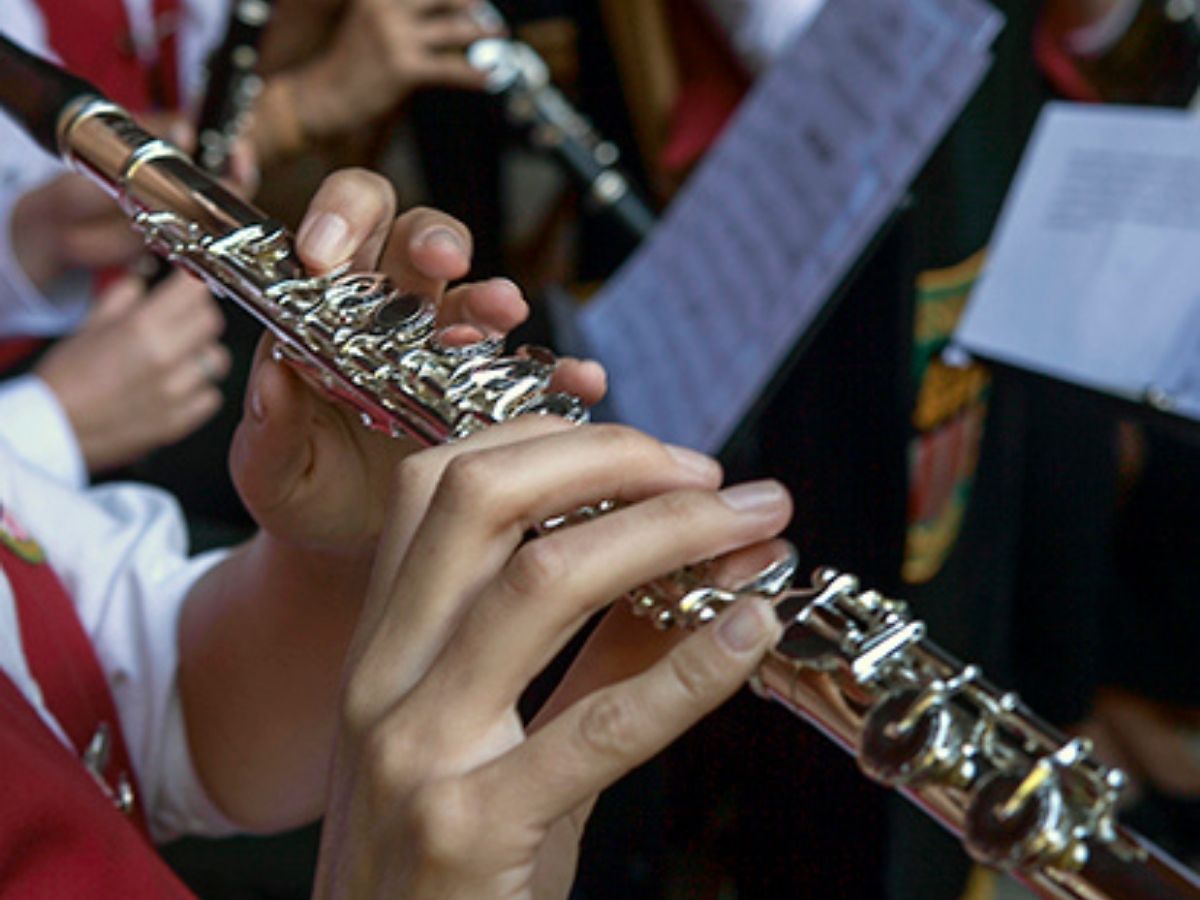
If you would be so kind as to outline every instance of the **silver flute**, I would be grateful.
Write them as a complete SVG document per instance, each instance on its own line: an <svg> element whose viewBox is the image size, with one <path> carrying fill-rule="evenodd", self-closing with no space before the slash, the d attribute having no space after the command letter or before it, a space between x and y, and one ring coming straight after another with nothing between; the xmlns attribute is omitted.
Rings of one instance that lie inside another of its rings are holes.
<svg viewBox="0 0 1200 900"><path fill-rule="evenodd" d="M1093 760L1087 740L1067 738L984 678L976 667L960 663L933 644L903 604L861 587L853 576L821 570L808 587L794 587L795 555L785 553L736 590L713 586L708 566L677 572L630 594L634 609L660 626L700 627L744 593L770 597L786 630L753 679L755 690L807 720L856 757L864 774L902 792L960 838L973 858L1008 872L1044 897L1089 900L1200 897L1200 879L1115 819L1124 775ZM121 109L74 83L74 96L63 90L52 133L44 120L31 119L29 128L115 197L153 248L204 279L218 293L246 307L277 335L287 354L330 391L356 408L368 426L433 445L526 413L552 413L583 422L587 413L575 398L549 390L555 360L539 351L504 357L497 341L456 348L440 341L432 301L399 291L383 275L342 272L316 278L305 274L286 231L197 169L182 152L142 131ZM605 511L603 504L547 524L548 528ZM6 51L0 40L0 76Z"/></svg>

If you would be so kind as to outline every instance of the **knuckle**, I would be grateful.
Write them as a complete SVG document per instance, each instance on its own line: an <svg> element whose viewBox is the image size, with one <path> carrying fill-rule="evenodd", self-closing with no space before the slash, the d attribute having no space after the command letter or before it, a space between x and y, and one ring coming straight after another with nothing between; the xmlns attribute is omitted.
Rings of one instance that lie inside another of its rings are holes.
<svg viewBox="0 0 1200 900"><path fill-rule="evenodd" d="M593 701L580 719L578 727L578 738L587 752L603 756L621 756L636 744L640 731L641 716L633 696L609 690L595 695Z"/></svg>
<svg viewBox="0 0 1200 900"><path fill-rule="evenodd" d="M439 486L439 494L441 499L456 508L463 506L486 506L489 498L497 488L498 480L487 454L476 452L455 457L446 467Z"/></svg>
<svg viewBox="0 0 1200 900"><path fill-rule="evenodd" d="M387 722L377 721L368 726L360 727L357 742L361 749L361 764L371 789L371 794L386 802L387 798L393 798L409 789L410 761L416 749L402 730L388 726Z"/></svg>
<svg viewBox="0 0 1200 900"><path fill-rule="evenodd" d="M138 338L133 348L136 357L142 364L145 369L153 373L165 374L170 371L177 360L174 356L157 338L155 331L144 325L139 331ZM160 390L166 390L165 386L160 385Z"/></svg>
<svg viewBox="0 0 1200 900"><path fill-rule="evenodd" d="M666 657L666 665L672 679L679 687L683 696L688 703L702 704L711 699L715 691L722 685L721 668L718 662L698 653L692 652L692 647L683 644L677 650Z"/></svg>
<svg viewBox="0 0 1200 900"><path fill-rule="evenodd" d="M436 867L457 868L465 861L473 859L479 843L479 830L486 817L481 814L477 797L460 781L451 779L431 782L422 785L412 792L409 805L412 829L411 837L417 852L427 863Z"/></svg>
<svg viewBox="0 0 1200 900"><path fill-rule="evenodd" d="M657 452L658 442L641 432L628 426L616 424L587 425L588 440L595 443L606 458L623 460L631 464L654 463L660 458Z"/></svg>
<svg viewBox="0 0 1200 900"><path fill-rule="evenodd" d="M376 696L378 692L377 688L370 679L352 675L345 685L338 711L340 729L340 733L354 744L359 745L370 742L370 732L378 717L377 712L380 705Z"/></svg>
<svg viewBox="0 0 1200 900"><path fill-rule="evenodd" d="M592 439L603 443L615 451L632 452L642 451L653 443L652 439L638 431L626 425L608 423L589 426Z"/></svg>
<svg viewBox="0 0 1200 900"><path fill-rule="evenodd" d="M419 491L423 492L432 484L436 483L441 466L437 464L434 451L409 454L395 465L392 478L393 495L401 497L408 495L414 495Z"/></svg>
<svg viewBox="0 0 1200 900"><path fill-rule="evenodd" d="M201 298L202 304L199 309L198 322L198 330L203 334L210 337L218 334L224 329L224 317L218 308L209 299L207 295Z"/></svg>
<svg viewBox="0 0 1200 900"><path fill-rule="evenodd" d="M130 326L133 337L148 346L157 346L160 327L160 313L154 304L145 304L137 310L130 319Z"/></svg>
<svg viewBox="0 0 1200 900"><path fill-rule="evenodd" d="M546 536L529 542L522 546L509 562L503 573L503 581L509 592L517 596L540 593L563 580L569 571L568 561L559 541L552 536Z"/></svg>
<svg viewBox="0 0 1200 900"><path fill-rule="evenodd" d="M660 496L656 501L657 514L664 524L679 524L683 522L693 520L709 507L708 498L704 495L695 491L674 491Z"/></svg>
<svg viewBox="0 0 1200 900"><path fill-rule="evenodd" d="M232 368L233 362L232 352L222 344L214 344L210 350L213 369L218 377L223 377L228 374Z"/></svg>

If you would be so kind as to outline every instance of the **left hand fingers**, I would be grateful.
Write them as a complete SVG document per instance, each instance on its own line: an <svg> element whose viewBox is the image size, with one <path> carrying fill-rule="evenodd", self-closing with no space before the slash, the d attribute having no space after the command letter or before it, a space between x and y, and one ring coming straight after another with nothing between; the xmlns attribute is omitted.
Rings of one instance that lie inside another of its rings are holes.
<svg viewBox="0 0 1200 900"><path fill-rule="evenodd" d="M465 277L469 270L473 246L470 232L463 224L447 214L425 207L416 207L399 217L391 228L382 256L378 261L379 270L390 276L401 289L437 298L441 296L448 282Z"/></svg>
<svg viewBox="0 0 1200 900"><path fill-rule="evenodd" d="M507 334L528 317L528 307L518 287L507 278L494 278L484 281L461 285L446 292L439 307L439 326L450 329L445 334L450 343L469 343L488 336ZM558 361L550 386L551 391L573 394L588 407L598 403L606 392L606 374L599 362L562 357Z"/></svg>
<svg viewBox="0 0 1200 900"><path fill-rule="evenodd" d="M601 401L606 393L607 385L607 373L599 362L592 360L582 360L566 357L559 359L550 386L551 391L571 394L577 397L587 406L592 406Z"/></svg>
<svg viewBox="0 0 1200 900"><path fill-rule="evenodd" d="M523 322L528 316L528 307L517 285L505 278L494 278L457 286L446 292L439 306L438 319L439 325L443 327L459 324L473 327L483 336L505 334Z"/></svg>
<svg viewBox="0 0 1200 900"><path fill-rule="evenodd" d="M366 271L375 269L381 252L392 230L396 206L395 194L389 182L381 176L362 169L347 169L335 173L326 179L312 199L296 236L296 249L305 265L316 274L325 273L348 261L354 269Z"/></svg>
<svg viewBox="0 0 1200 900"><path fill-rule="evenodd" d="M473 242L468 229L454 218L431 208L416 207L394 221L395 195L386 179L364 170L352 169L330 175L318 190L297 233L296 248L305 264L315 272L326 272L346 262L360 270L379 270L390 276L401 289L439 299L445 293L439 319L441 326L459 322L473 326L484 334L505 333L523 321L529 311L517 287L510 281L498 278L445 291L448 283L468 274Z"/></svg>

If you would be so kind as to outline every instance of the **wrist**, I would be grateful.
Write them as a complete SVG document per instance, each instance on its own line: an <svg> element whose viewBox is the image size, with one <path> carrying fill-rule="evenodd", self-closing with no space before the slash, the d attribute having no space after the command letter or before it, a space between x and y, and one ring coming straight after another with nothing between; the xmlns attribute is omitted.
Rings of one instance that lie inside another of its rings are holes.
<svg viewBox="0 0 1200 900"><path fill-rule="evenodd" d="M360 602L365 594L374 556L374 544L369 549L347 550L318 547L291 541L261 528L252 543L252 553L261 571L289 587L295 593L327 601Z"/></svg>

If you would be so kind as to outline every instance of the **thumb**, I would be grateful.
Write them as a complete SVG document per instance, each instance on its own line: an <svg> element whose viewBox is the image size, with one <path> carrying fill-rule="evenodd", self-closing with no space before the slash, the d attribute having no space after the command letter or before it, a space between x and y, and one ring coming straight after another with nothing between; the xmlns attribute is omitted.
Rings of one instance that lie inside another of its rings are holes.
<svg viewBox="0 0 1200 900"><path fill-rule="evenodd" d="M260 525L266 525L272 514L284 507L302 483L303 477L312 464L313 454L308 423L311 417L311 394L290 367L275 361L270 353L275 341L267 335L260 343L247 389L244 411L230 449L230 470L235 484L245 504Z"/></svg>

